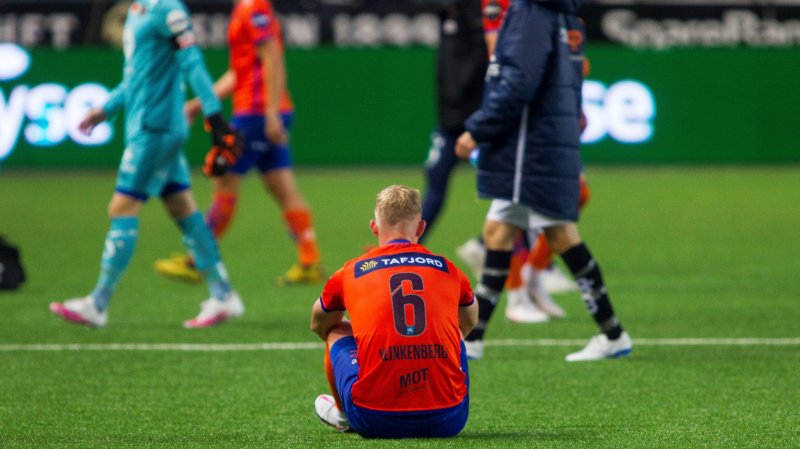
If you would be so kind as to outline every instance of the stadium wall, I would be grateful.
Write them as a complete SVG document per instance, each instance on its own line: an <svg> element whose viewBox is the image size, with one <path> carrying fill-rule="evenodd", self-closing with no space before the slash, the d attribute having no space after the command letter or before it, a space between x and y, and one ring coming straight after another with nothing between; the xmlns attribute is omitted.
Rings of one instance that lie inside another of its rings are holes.
<svg viewBox="0 0 800 449"><path fill-rule="evenodd" d="M584 106L590 125L584 135L584 160L589 163L629 164L682 163L800 163L800 152L796 151L795 111L800 97L793 74L800 72L800 62L793 48L674 48L669 50L635 49L599 42L588 47L592 70L584 89ZM290 83L297 109L292 139L295 160L298 165L376 164L420 164L425 158L435 121L434 82L435 51L425 47L360 49L324 47L289 50L287 55ZM64 50L41 48L25 50L12 44L1 44L0 49L5 68L0 71L0 165L11 167L117 166L123 146L122 120L118 118L111 127L99 129L91 142L74 130L87 104L98 102L120 80L122 52L107 48L74 47ZM191 161L198 163L209 146L207 137L196 123L186 148ZM220 49L206 49L205 53L211 73L216 76L225 70L227 53Z"/></svg>

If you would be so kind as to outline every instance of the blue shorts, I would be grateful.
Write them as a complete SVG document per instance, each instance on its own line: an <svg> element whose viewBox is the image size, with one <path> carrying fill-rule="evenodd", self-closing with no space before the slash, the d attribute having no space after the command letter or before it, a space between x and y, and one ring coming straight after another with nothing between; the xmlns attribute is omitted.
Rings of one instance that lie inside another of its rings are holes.
<svg viewBox="0 0 800 449"><path fill-rule="evenodd" d="M141 131L128 138L118 170L116 185L117 192L145 201L151 196L167 196L189 188L190 184L189 169L184 155L181 149L185 139L185 134L181 133L158 131Z"/></svg>
<svg viewBox="0 0 800 449"><path fill-rule="evenodd" d="M334 371L335 383L351 429L365 438L440 438L456 436L464 427L468 418L469 398L468 394L459 405L445 409L417 412L385 412L366 409L355 405L352 400L352 387L358 379L357 345L353 337L346 337L337 341L330 349L330 358ZM466 383L469 388L469 375L467 366L466 351L462 341L461 354L461 366L466 375Z"/></svg>
<svg viewBox="0 0 800 449"><path fill-rule="evenodd" d="M233 174L244 175L255 166L263 173L278 169L291 167L292 163L288 145L277 145L268 141L265 135L265 117L261 115L240 115L232 117L232 126L244 134L244 144L241 156L231 170ZM282 113L281 117L287 133L293 121L293 113Z"/></svg>

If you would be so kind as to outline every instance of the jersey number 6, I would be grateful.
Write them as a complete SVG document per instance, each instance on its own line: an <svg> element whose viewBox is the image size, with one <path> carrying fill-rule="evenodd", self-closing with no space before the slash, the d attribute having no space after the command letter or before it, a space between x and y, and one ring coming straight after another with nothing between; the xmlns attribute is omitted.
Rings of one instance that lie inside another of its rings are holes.
<svg viewBox="0 0 800 449"><path fill-rule="evenodd" d="M425 303L422 297L416 294L405 294L403 290L403 282L408 280L411 284L411 290L421 292L424 288L424 284L422 279L418 274L405 272L392 275L389 281L392 301L394 320L394 325L397 332L404 336L416 336L421 334L425 331L426 324ZM409 305L413 312L413 322L409 325L406 318L406 309Z"/></svg>

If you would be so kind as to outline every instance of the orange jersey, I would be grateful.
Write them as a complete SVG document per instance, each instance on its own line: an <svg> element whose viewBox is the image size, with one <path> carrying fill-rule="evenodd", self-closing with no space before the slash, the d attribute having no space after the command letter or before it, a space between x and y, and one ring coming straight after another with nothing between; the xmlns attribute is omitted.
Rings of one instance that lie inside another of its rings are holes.
<svg viewBox="0 0 800 449"><path fill-rule="evenodd" d="M485 33L498 32L502 24L504 16L510 5L510 0L482 0L483 23L484 31Z"/></svg>
<svg viewBox="0 0 800 449"><path fill-rule="evenodd" d="M352 389L352 402L361 407L374 410L396 412L436 410L459 405L467 394L466 375L460 368L461 336L458 324L458 307L473 304L473 294L467 277L449 261L431 253L421 245L397 240L349 261L330 278L319 300L326 311L345 310L349 313L358 350L359 376Z"/></svg>
<svg viewBox="0 0 800 449"><path fill-rule="evenodd" d="M266 89L263 62L258 58L257 51L258 46L270 40L275 40L283 53L283 44L281 34L281 26L269 0L242 0L234 6L228 32L228 38L230 50L230 66L236 74L236 84L233 94L233 115L263 115L265 111ZM290 112L294 109L288 90L284 90L281 94L279 108L281 112Z"/></svg>

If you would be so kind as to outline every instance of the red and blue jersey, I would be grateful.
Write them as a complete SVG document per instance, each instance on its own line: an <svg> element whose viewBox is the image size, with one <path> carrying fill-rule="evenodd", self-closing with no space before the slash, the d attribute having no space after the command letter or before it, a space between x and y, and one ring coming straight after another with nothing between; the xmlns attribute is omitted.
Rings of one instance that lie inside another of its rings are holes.
<svg viewBox="0 0 800 449"><path fill-rule="evenodd" d="M431 253L421 245L397 240L349 261L328 280L320 299L324 311L348 310L358 350L357 357L359 368L358 379L352 387L353 404L366 409L391 412L408 412L438 410L456 406L467 396L466 373L461 370L461 336L458 319L459 307L473 304L473 293L467 277L447 259Z"/></svg>
<svg viewBox="0 0 800 449"><path fill-rule="evenodd" d="M228 32L228 38L230 50L230 65L236 76L236 84L233 94L233 115L263 115L265 110L266 94L266 88L263 63L259 58L257 52L258 47L268 41L274 40L278 43L281 53L283 49L280 24L272 6L268 0L242 0L234 6ZM284 90L281 94L279 109L282 113L290 112L294 109L288 90Z"/></svg>

